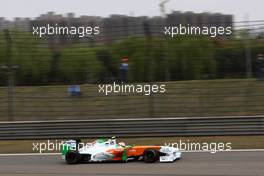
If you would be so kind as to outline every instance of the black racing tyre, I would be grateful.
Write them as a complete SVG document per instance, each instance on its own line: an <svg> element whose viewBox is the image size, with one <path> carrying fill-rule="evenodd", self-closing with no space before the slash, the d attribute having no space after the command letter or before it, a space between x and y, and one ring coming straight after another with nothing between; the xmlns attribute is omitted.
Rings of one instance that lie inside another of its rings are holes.
<svg viewBox="0 0 264 176"><path fill-rule="evenodd" d="M143 157L145 162L148 163L153 163L157 161L159 157L159 154L157 150L151 149L146 149L144 152Z"/></svg>
<svg viewBox="0 0 264 176"><path fill-rule="evenodd" d="M77 152L79 151L69 151L68 153L67 151L65 158L67 163L70 164L76 164L80 162L82 157L80 156L82 155Z"/></svg>

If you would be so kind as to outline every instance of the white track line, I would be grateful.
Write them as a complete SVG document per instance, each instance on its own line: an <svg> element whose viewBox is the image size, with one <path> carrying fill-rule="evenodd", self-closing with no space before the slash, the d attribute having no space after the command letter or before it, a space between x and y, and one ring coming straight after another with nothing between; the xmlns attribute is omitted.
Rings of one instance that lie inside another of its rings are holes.
<svg viewBox="0 0 264 176"><path fill-rule="evenodd" d="M0 156L44 156L55 155L59 155L62 153L15 153L13 154L0 154ZM237 149L233 150L229 150L221 151L216 151L216 153L221 152L264 152L264 149ZM198 150L196 151L182 151L180 152L187 153L210 153L213 151L208 151ZM214 152L213 154L215 154Z"/></svg>
<svg viewBox="0 0 264 176"><path fill-rule="evenodd" d="M59 155L62 153L14 153L12 154L0 154L0 156L42 156L55 155Z"/></svg>
<svg viewBox="0 0 264 176"><path fill-rule="evenodd" d="M118 119L92 119L86 120L88 119L78 120L66 120L62 119L45 121L1 121L0 124L4 124L8 123L12 124L13 123L44 123L61 122L98 122L96 121L100 122L105 121L109 122L120 121L133 121L138 120L142 121L147 120L175 120L180 119L184 120L189 119L205 119L230 118L238 118L259 117L263 117L264 115L258 115L254 116L220 116L202 117L174 117L156 118L130 118L122 119L124 118Z"/></svg>
<svg viewBox="0 0 264 176"><path fill-rule="evenodd" d="M196 150L186 151L182 151L180 152L187 153L197 153L208 152L212 153L211 152L217 153L220 152L264 152L264 149L236 149L232 150L218 150L215 152L213 151L215 150Z"/></svg>

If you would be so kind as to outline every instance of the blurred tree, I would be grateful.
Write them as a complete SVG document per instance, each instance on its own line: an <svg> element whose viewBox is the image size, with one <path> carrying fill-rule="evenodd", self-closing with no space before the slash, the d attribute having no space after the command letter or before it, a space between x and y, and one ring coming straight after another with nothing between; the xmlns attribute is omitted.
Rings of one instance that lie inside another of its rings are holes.
<svg viewBox="0 0 264 176"><path fill-rule="evenodd" d="M83 83L96 83L98 82L100 78L100 74L104 71L102 63L97 59L97 56L98 48L88 48L86 45L82 44L76 44L64 49L61 53L61 60L59 64L59 77L61 82L64 83L78 84Z"/></svg>
<svg viewBox="0 0 264 176"><path fill-rule="evenodd" d="M132 82L145 82L149 81L151 75L153 81L160 81L165 79L165 61L163 57L164 55L165 43L161 39L157 38L152 38L152 40L148 40L144 38L131 37L131 38L126 39L117 43L113 45L111 49L111 53L116 61L120 66L121 58L128 57L129 66L128 71L129 80ZM147 51L149 53L146 55Z"/></svg>
<svg viewBox="0 0 264 176"><path fill-rule="evenodd" d="M197 79L214 78L216 75L217 62L214 59L214 54L215 48L212 40L204 37L199 37L181 37L169 39L166 51L166 56L168 59L167 67L169 67L170 73L170 80L176 80Z"/></svg>
<svg viewBox="0 0 264 176"><path fill-rule="evenodd" d="M0 32L0 67L6 64L5 61L6 54L5 53L5 46L4 33L2 32ZM6 80L4 74L5 74L3 70L1 68L0 71L0 86L4 85L6 84Z"/></svg>
<svg viewBox="0 0 264 176"><path fill-rule="evenodd" d="M231 40L224 40L217 42L211 38L195 36L183 37L179 37L173 38L167 38L151 37L151 40L141 37L130 37L107 46L101 45L97 47L89 48L86 43L72 44L68 47L64 46L60 51L60 60L56 65L56 76L58 80L57 84L61 84L68 83L72 84L87 83L110 82L117 81L119 78L121 59L128 56L128 82L164 81L218 78L244 78L246 73L244 41L238 37ZM23 85L40 85L51 84L49 76L51 75L54 58L52 53L46 40L37 38L28 33L16 31L12 31L11 35L13 43L12 53L12 57L14 64L20 66L16 71L16 84ZM251 43L253 72L255 72L255 66L257 55L264 52L264 47L263 40L259 39L252 39ZM6 60L5 49L5 40L2 32L0 35L0 65L5 65ZM0 72L0 85L6 85L4 72Z"/></svg>
<svg viewBox="0 0 264 176"><path fill-rule="evenodd" d="M30 33L16 31L12 31L11 36L13 44L12 47L12 57L13 63L19 67L16 71L16 84L20 85L48 84L48 74L50 70L50 54L49 49L44 46L46 46L45 41L34 37ZM0 37L0 41L1 45L0 50L0 64L5 64L5 55L3 49L4 44L5 46L5 42L1 33Z"/></svg>

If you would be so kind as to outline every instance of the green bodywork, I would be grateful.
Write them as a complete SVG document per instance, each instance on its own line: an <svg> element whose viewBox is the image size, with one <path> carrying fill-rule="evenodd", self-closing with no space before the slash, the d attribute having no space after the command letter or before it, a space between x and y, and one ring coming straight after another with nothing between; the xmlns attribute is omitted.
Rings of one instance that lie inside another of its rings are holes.
<svg viewBox="0 0 264 176"><path fill-rule="evenodd" d="M127 159L127 149L124 149L122 156L122 161L126 161Z"/></svg>
<svg viewBox="0 0 264 176"><path fill-rule="evenodd" d="M70 146L66 144L62 144L61 154L65 156L68 151L70 150Z"/></svg>
<svg viewBox="0 0 264 176"><path fill-rule="evenodd" d="M124 150L122 156L122 161L126 161L128 157L127 156L127 148L131 148L133 146L128 146L130 145L126 146L125 145Z"/></svg>

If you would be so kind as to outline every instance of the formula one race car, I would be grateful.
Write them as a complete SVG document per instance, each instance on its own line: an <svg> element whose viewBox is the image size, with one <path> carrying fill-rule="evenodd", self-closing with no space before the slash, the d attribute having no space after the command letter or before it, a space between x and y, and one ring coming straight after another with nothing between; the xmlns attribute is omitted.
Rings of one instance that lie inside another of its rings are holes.
<svg viewBox="0 0 264 176"><path fill-rule="evenodd" d="M77 147L81 144L79 140L72 140L64 142L62 146L62 158L69 164L73 164L89 162L94 162L115 161L126 162L131 160L144 161L147 163L152 163L157 161L164 162L172 162L176 160L181 158L181 153L178 148L171 147L165 146L129 146L122 142L116 143L116 138L112 138L107 140L102 139L98 139L91 143L84 145L81 148Z"/></svg>

